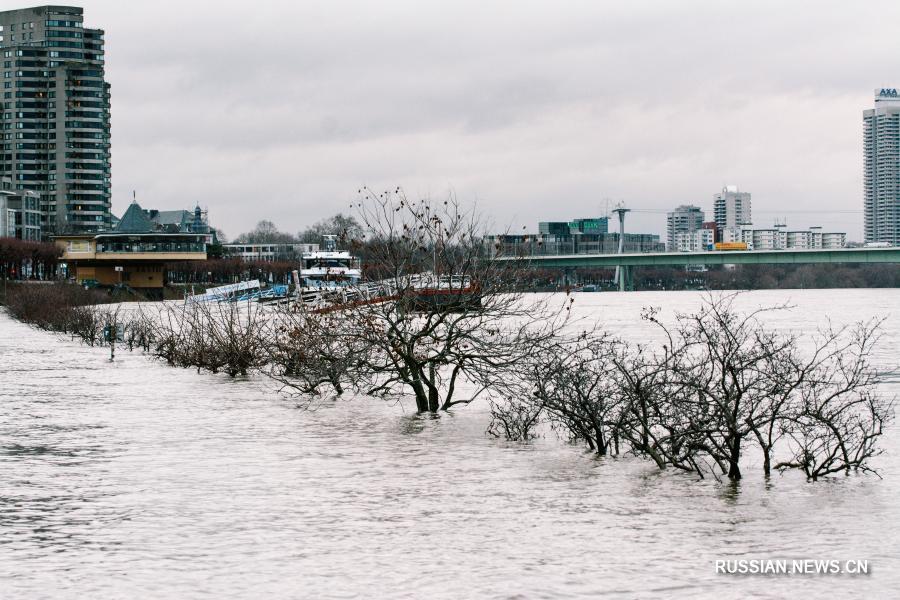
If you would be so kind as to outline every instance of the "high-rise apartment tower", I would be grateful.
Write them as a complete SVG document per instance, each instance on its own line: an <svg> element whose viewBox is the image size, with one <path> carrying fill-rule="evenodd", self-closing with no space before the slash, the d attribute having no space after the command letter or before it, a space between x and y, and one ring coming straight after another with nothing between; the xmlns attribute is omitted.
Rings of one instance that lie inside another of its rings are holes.
<svg viewBox="0 0 900 600"><path fill-rule="evenodd" d="M739 234L741 226L752 223L751 208L751 194L747 192L740 192L737 186L727 184L721 192L714 195L714 216L717 228L721 232L729 231L733 234Z"/></svg>
<svg viewBox="0 0 900 600"><path fill-rule="evenodd" d="M900 96L895 88L883 88L875 90L874 108L863 111L864 131L864 236L867 243L885 243L900 247Z"/></svg>
<svg viewBox="0 0 900 600"><path fill-rule="evenodd" d="M45 232L88 232L110 228L110 89L104 78L104 30L84 28L81 7L40 6L0 12L0 53L2 57L2 90L0 176L10 177L17 190L35 190L40 194Z"/></svg>
<svg viewBox="0 0 900 600"><path fill-rule="evenodd" d="M690 233L702 228L704 220L704 214L700 207L689 205L680 205L672 211L667 214L667 247L669 251L677 251L676 235L682 233Z"/></svg>

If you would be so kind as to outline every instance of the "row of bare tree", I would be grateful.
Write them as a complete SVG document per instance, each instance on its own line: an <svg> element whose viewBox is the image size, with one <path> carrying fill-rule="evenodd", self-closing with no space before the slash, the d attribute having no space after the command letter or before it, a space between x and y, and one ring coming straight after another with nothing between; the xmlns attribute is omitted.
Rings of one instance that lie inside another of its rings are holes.
<svg viewBox="0 0 900 600"><path fill-rule="evenodd" d="M831 473L872 470L870 460L881 452L877 441L893 418L893 401L878 392L883 376L871 361L881 322L876 321L823 330L807 339L766 328L761 317L782 307L739 313L732 296L710 296L696 313L679 315L673 325L662 323L656 310L647 310L642 317L658 331L657 342L631 343L595 330L565 337L552 319L538 325L521 318L518 325L446 312L402 316L402 302L382 303L348 311L266 310L251 304L170 306L130 312L124 330L129 347L141 347L173 365L243 376L256 371L274 379L305 403L346 392L401 401L412 398L419 412L443 410L469 402L486 391L491 400L491 433L513 440L528 440L546 425L601 455L629 454L648 458L661 469L672 468L707 476L741 479L746 456L753 453L765 474L797 468L813 481Z"/></svg>
<svg viewBox="0 0 900 600"><path fill-rule="evenodd" d="M869 460L880 452L877 440L893 417L893 401L878 394L882 376L872 363L872 350L878 338L879 320L836 329L830 327L806 339L768 329L759 318L766 312L787 308L760 309L744 315L734 308L735 295L710 297L696 313L679 315L672 326L662 323L656 310L646 310L643 318L655 327L662 342L633 344L596 331L554 344L520 365L518 378L497 378L494 384L505 400L492 402L492 433L512 439L528 439L542 420L601 455L629 453L651 459L661 470L670 467L699 474L740 480L742 459L747 452L757 452L765 475L774 470L801 469L812 481L831 473L871 469Z"/></svg>

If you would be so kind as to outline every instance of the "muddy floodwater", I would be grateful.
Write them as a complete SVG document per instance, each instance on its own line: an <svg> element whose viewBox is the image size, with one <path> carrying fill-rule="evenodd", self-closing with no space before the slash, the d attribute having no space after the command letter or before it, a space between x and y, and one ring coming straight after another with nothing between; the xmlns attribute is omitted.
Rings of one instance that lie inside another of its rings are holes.
<svg viewBox="0 0 900 600"><path fill-rule="evenodd" d="M314 411L302 410L259 377L242 380L168 367L138 352L119 351L111 365L107 348L94 348L19 324L0 312L0 598L449 598L824 598L896 598L900 587L900 428L895 426L884 438L885 453L875 463L883 476L836 476L812 485L796 472L764 479L750 451L743 481L732 485L658 470L639 458L598 458L549 434L531 444L508 443L484 435L489 418L486 401L435 417L415 416L411 408L363 398L321 404ZM739 298L742 308L790 301L794 311L769 317L772 325L811 334L830 318L837 323L887 315L877 361L886 367L900 363L900 290L753 291ZM700 292L642 292L578 294L575 312L636 341L649 334L639 317L642 306L661 306L666 314L699 306ZM869 575L717 575L714 562L725 559L868 560ZM888 387L900 392L896 372Z"/></svg>

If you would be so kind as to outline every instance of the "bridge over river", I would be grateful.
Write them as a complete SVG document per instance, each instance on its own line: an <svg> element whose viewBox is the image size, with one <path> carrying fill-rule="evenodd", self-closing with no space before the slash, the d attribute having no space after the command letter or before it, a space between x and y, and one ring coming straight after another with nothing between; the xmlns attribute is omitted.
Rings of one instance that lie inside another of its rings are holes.
<svg viewBox="0 0 900 600"><path fill-rule="evenodd" d="M569 268L586 267L593 268L620 267L619 289L623 291L632 287L632 271L634 267L647 266L702 266L732 264L799 264L840 263L900 263L900 247L871 248L814 249L683 252L614 254L535 255L528 258L528 265L534 268Z"/></svg>

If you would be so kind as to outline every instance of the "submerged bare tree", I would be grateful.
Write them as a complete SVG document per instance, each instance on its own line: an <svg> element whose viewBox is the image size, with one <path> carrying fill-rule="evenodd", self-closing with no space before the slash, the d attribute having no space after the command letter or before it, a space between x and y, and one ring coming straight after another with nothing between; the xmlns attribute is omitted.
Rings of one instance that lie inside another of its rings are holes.
<svg viewBox="0 0 900 600"><path fill-rule="evenodd" d="M283 389L291 390L307 400L332 393L338 395L344 394L345 386L353 385L352 375L369 350L364 338L350 334L347 328L349 324L340 311L315 310L302 306L285 306L276 312L271 343L267 346L268 362L265 373L283 385Z"/></svg>
<svg viewBox="0 0 900 600"><path fill-rule="evenodd" d="M673 331L654 317L650 317L666 334L672 345L671 386L691 423L691 449L708 457L731 479L741 479L740 463L746 440L778 416L777 403L783 399L783 394L772 393L796 375L792 369L772 371L771 364L781 365L784 357L792 355L796 345L796 338L769 330L761 324L760 315L773 309L759 309L743 315L732 308L734 295L709 299L696 313L679 315Z"/></svg>
<svg viewBox="0 0 900 600"><path fill-rule="evenodd" d="M649 458L661 469L672 467L694 473L737 480L742 478L741 461L748 448L756 448L762 455L765 475L773 470L800 469L812 480L831 473L873 470L869 460L880 452L877 441L893 417L893 401L878 394L881 377L870 362L880 323L876 321L838 329L828 328L806 343L795 334L776 331L764 325L762 316L787 307L762 308L744 314L734 307L736 295L708 296L698 312L676 315L674 324L663 323L657 310L645 311L644 318L660 330L663 344L628 344L593 332L573 341L558 343L521 364L517 380L506 383L506 397L519 398L519 413L537 408L575 440L580 440L598 454L628 452ZM501 413L495 409L495 421L518 413L504 405ZM786 452L791 456L773 466L774 456Z"/></svg>
<svg viewBox="0 0 900 600"><path fill-rule="evenodd" d="M367 234L365 244L369 277L378 281L359 291L358 301L346 303L337 311L307 311L300 333L312 332L311 338L297 335L298 348L323 348L320 332L338 332L334 338L353 355L327 350L317 355L311 373L341 370L344 384L367 394L393 400L413 399L419 412L444 410L471 402L491 386L478 373L509 371L541 344L556 335L567 316L568 301L551 307L546 300L527 298L513 289L524 265L519 260L503 261L484 251L482 221L476 212L463 210L453 195L441 201L409 200L399 188L378 194L363 188L356 209ZM283 377L281 382L305 392L315 380L308 371L296 378Z"/></svg>
<svg viewBox="0 0 900 600"><path fill-rule="evenodd" d="M237 303L188 303L184 305L164 305L155 309L136 311L130 318L126 330L136 332L132 344L148 349L150 353L174 366L226 373L231 377L244 376L262 367L266 361L266 349L271 336L269 319L256 304L241 302Z"/></svg>
<svg viewBox="0 0 900 600"><path fill-rule="evenodd" d="M599 455L618 452L618 426L621 422L622 398L614 377L609 376L615 369L613 359L615 344L608 336L601 334L583 334L572 340L561 341L544 347L524 360L517 370L520 379L525 381L530 389L530 398L522 404L526 406L540 407L553 425L567 434L570 439L584 442Z"/></svg>
<svg viewBox="0 0 900 600"><path fill-rule="evenodd" d="M526 441L536 437L535 429L540 424L543 413L543 406L539 401L533 402L522 402L520 398L511 399L490 400L491 412L491 421L486 432L496 437L501 437L511 441Z"/></svg>
<svg viewBox="0 0 900 600"><path fill-rule="evenodd" d="M798 387L800 392L778 423L782 432L788 439L792 457L777 464L775 468L782 470L792 468L801 469L812 481L831 473L873 470L868 460L882 453L877 443L886 425L893 420L893 400L880 394L878 389L884 378L871 364L871 354L878 338L879 321L857 324L853 329L829 330L822 336L828 344L819 346L828 350L824 357L810 364L807 375Z"/></svg>
<svg viewBox="0 0 900 600"><path fill-rule="evenodd" d="M622 404L621 417L616 426L616 436L631 453L651 459L661 470L670 467L695 472L703 476L704 466L697 454L697 435L692 418L683 401L684 389L673 380L674 366L673 339L669 339L660 349L648 343L628 344L619 341L611 359L616 369L610 376L615 377ZM654 321L656 310L645 310L642 319Z"/></svg>

